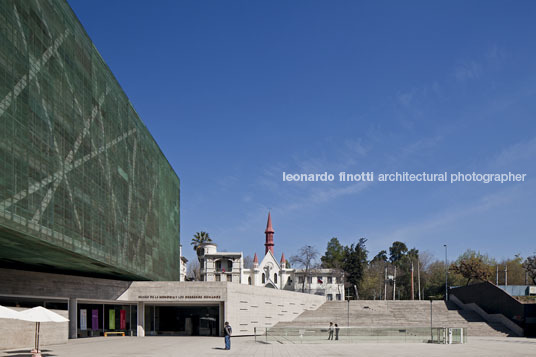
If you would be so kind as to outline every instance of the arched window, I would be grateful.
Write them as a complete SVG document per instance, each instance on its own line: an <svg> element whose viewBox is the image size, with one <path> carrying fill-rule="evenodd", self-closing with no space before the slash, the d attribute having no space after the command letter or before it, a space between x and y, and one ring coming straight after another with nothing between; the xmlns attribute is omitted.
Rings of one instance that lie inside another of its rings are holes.
<svg viewBox="0 0 536 357"><path fill-rule="evenodd" d="M277 273L274 273L274 283L277 284Z"/></svg>
<svg viewBox="0 0 536 357"><path fill-rule="evenodd" d="M248 277L248 284L251 285L252 285L252 281L251 277Z"/></svg>
<svg viewBox="0 0 536 357"><path fill-rule="evenodd" d="M262 276L262 283L265 284L266 280L265 273L263 273Z"/></svg>

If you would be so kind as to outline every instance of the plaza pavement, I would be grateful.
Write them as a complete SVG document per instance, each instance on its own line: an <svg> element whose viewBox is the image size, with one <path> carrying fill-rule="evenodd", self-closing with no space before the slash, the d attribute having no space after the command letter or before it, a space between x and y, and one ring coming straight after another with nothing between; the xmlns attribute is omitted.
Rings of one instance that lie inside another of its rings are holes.
<svg viewBox="0 0 536 357"><path fill-rule="evenodd" d="M232 339L232 351L223 350L224 343L223 338L207 337L147 337L143 338L131 337L100 338L70 340L67 344L47 346L43 347L43 356L52 357L102 357L137 356L151 357L186 356L266 356L305 357L320 356L324 357L337 356L412 356L462 357L517 356L536 356L536 339L492 337L473 337L464 345L438 345L419 343L372 343L340 344L336 341L331 341L321 344L276 344L255 343L252 337L236 337ZM0 351L0 357L24 357L31 356L27 350L20 349L12 351Z"/></svg>

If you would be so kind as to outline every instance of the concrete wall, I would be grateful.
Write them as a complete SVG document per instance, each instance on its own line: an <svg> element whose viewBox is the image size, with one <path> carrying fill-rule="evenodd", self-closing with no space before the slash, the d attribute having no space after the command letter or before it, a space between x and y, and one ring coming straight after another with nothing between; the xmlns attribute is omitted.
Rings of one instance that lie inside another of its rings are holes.
<svg viewBox="0 0 536 357"><path fill-rule="evenodd" d="M223 302L224 309L222 319L231 323L234 335L252 335L255 327L263 329L284 321L291 321L306 310L315 310L325 302L325 297L302 293L226 282L133 282L130 287L118 300L133 301L141 301L142 305L151 304L185 305L192 304L215 304ZM220 326L224 322L220 320Z"/></svg>
<svg viewBox="0 0 536 357"><path fill-rule="evenodd" d="M28 349L29 352L34 346L34 342L36 323L11 319L0 319L0 350L13 349ZM67 343L68 338L68 322L58 323L50 323L40 323L40 348L47 345ZM68 318L68 311L64 310L51 310L66 318ZM12 308L13 310L20 311L28 310L23 308Z"/></svg>
<svg viewBox="0 0 536 357"><path fill-rule="evenodd" d="M467 304L475 303L488 314L501 314L523 328L525 336L536 337L536 304L528 304L522 303L500 288L489 282L484 282L477 284L450 289L450 294L456 296L462 303Z"/></svg>
<svg viewBox="0 0 536 357"><path fill-rule="evenodd" d="M497 322L502 324L515 334L517 336L523 336L524 332L522 328L501 314L489 314L486 312L475 303L471 303L465 304L459 300L456 296L451 294L449 299L459 307L464 310L468 310L473 311L485 320L489 322Z"/></svg>
<svg viewBox="0 0 536 357"><path fill-rule="evenodd" d="M130 286L131 282L107 279L90 278L77 276L57 274L42 273L18 270L6 269L0 269L0 295L28 296L68 298L81 298L92 299L113 300L117 299Z"/></svg>
<svg viewBox="0 0 536 357"><path fill-rule="evenodd" d="M239 284L228 284L227 289L227 299L225 315L233 328L234 335L250 335L254 333L254 328L256 327L261 330L273 326L279 322L284 322L291 321L306 310L315 310L325 302L325 297L303 293L288 291Z"/></svg>

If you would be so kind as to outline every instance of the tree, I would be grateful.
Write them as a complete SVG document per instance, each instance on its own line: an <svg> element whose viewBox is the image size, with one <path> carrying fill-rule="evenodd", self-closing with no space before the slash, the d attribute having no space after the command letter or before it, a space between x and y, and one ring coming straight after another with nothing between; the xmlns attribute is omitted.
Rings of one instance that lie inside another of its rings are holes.
<svg viewBox="0 0 536 357"><path fill-rule="evenodd" d="M212 240L207 232L202 231L200 232L195 233L191 241L191 245L193 245L193 250L196 251L199 246L204 243L211 242L212 242Z"/></svg>
<svg viewBox="0 0 536 357"><path fill-rule="evenodd" d="M399 241L395 241L389 249L391 263L397 265L400 260L405 256L408 251L408 249L405 243Z"/></svg>
<svg viewBox="0 0 536 357"><path fill-rule="evenodd" d="M253 259L252 257L248 255L243 258L243 265L244 269L249 269L253 268Z"/></svg>
<svg viewBox="0 0 536 357"><path fill-rule="evenodd" d="M193 260L188 263L187 268L187 272L186 276L188 280L192 280L197 281L201 280L200 268L200 264L198 260Z"/></svg>
<svg viewBox="0 0 536 357"><path fill-rule="evenodd" d="M342 267L344 256L344 248L336 237L334 237L327 243L327 248L325 254L321 258L323 268L332 268L339 269Z"/></svg>
<svg viewBox="0 0 536 357"><path fill-rule="evenodd" d="M349 247L345 247L344 252L344 256L343 269L345 273L346 281L355 287L360 288L362 282L364 277L364 273L367 266L367 256L368 252L365 245L367 238L360 238L357 244L353 244Z"/></svg>
<svg viewBox="0 0 536 357"><path fill-rule="evenodd" d="M373 262L387 262L388 259L386 250L382 250L371 260L371 264Z"/></svg>
<svg viewBox="0 0 536 357"><path fill-rule="evenodd" d="M445 262L441 260L437 260L427 265L425 270L421 272L423 279L423 299L444 299L445 289L445 268L446 270Z"/></svg>
<svg viewBox="0 0 536 357"><path fill-rule="evenodd" d="M524 285L526 280L526 271L523 266L523 260L520 255L521 254L516 254L514 258L504 259L502 261L498 262L495 268L499 270L498 279L498 285L506 285L506 281L510 285ZM507 272L505 272L505 267L507 268Z"/></svg>
<svg viewBox="0 0 536 357"><path fill-rule="evenodd" d="M523 268L525 269L529 276L533 281L534 284L536 284L536 255L531 256L527 257L523 264Z"/></svg>
<svg viewBox="0 0 536 357"><path fill-rule="evenodd" d="M297 255L291 256L290 261L294 264L303 267L305 274L302 285L302 292L305 292L305 283L310 275L310 271L316 264L316 260L319 254L315 247L307 245L300 248Z"/></svg>
<svg viewBox="0 0 536 357"><path fill-rule="evenodd" d="M455 272L453 273L459 274L466 279L466 287L473 280L488 281L492 274L492 270L491 266L485 263L486 256L480 254L473 251L469 251L463 254L462 258L457 261L450 266L449 270Z"/></svg>

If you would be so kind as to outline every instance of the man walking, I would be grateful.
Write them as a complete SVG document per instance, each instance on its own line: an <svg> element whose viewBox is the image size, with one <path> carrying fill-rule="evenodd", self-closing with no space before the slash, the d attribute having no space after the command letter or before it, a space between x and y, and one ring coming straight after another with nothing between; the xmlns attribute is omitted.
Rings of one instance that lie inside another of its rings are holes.
<svg viewBox="0 0 536 357"><path fill-rule="evenodd" d="M339 332L340 328L339 328L337 323L335 323L335 340L339 340Z"/></svg>
<svg viewBox="0 0 536 357"><path fill-rule="evenodd" d="M229 322L226 321L224 324L224 330L225 348L226 350L230 350L231 348L231 340L230 340L232 333L232 329L229 323Z"/></svg>
<svg viewBox="0 0 536 357"><path fill-rule="evenodd" d="M329 340L333 340L333 332L334 334L333 322L330 322L329 329L328 341Z"/></svg>

